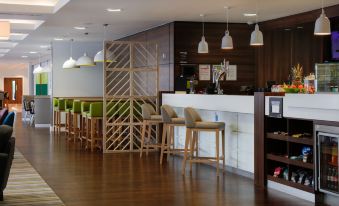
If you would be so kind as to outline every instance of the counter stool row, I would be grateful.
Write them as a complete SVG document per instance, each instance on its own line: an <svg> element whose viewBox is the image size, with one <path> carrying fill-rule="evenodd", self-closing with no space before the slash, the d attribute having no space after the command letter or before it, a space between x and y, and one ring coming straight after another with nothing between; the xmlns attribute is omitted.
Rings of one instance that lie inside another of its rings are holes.
<svg viewBox="0 0 339 206"><path fill-rule="evenodd" d="M168 105L162 105L161 110L161 115L156 113L155 109L149 104L144 104L142 107L142 111L143 121L141 142L140 157L142 157L143 151L145 148L147 156L149 148L161 148L160 161L162 165L164 153L168 158L170 154L183 154L182 174L185 174L187 160L190 164L190 172L192 169L192 164L196 162L216 162L217 174L219 177L219 161L223 161L223 170L225 167L225 122L210 122L204 121L196 110L190 107L184 109L184 118L178 116L172 107ZM205 157L199 155L199 132L211 132L215 133L215 146L216 152L214 157ZM186 127L186 136L184 149L179 149L175 148L174 127ZM152 126L162 124L163 124L162 139L160 144L159 142L154 143L150 141L151 137L151 130ZM220 143L222 149L220 154ZM220 140L220 131L221 133L221 143Z"/></svg>

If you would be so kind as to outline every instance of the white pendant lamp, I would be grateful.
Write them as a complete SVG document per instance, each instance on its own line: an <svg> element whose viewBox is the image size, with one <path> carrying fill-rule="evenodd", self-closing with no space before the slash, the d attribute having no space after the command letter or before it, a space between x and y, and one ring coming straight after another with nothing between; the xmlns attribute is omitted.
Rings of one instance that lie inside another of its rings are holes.
<svg viewBox="0 0 339 206"><path fill-rule="evenodd" d="M314 31L314 35L330 35L331 33L330 21L326 15L324 11L324 1L322 0L322 12L320 16L317 19L315 23Z"/></svg>
<svg viewBox="0 0 339 206"><path fill-rule="evenodd" d="M83 56L82 56L76 61L76 65L79 66L87 67L94 66L95 66L95 64L93 60L93 59L88 56L87 55L86 51Z"/></svg>
<svg viewBox="0 0 339 206"><path fill-rule="evenodd" d="M0 40L9 40L10 36L10 22L8 21L0 21Z"/></svg>
<svg viewBox="0 0 339 206"><path fill-rule="evenodd" d="M99 53L98 51L94 58L94 62L96 63L100 62L104 62L104 50L100 50ZM115 61L113 60L113 56L114 55L110 54L108 55L108 59L106 59L106 62L111 62ZM104 27L104 42L106 39L106 33L108 25L109 24L105 24L103 25Z"/></svg>
<svg viewBox="0 0 339 206"><path fill-rule="evenodd" d="M253 46L260 46L264 45L263 39L263 35L261 31L259 30L259 26L256 22L255 29L251 34L250 45Z"/></svg>
<svg viewBox="0 0 339 206"><path fill-rule="evenodd" d="M225 36L222 38L221 49L226 49L224 50L233 49L233 40L231 36L230 37L228 28L229 18L229 7L225 7L226 11L227 21L227 28L225 32Z"/></svg>
<svg viewBox="0 0 339 206"><path fill-rule="evenodd" d="M38 74L43 73L44 69L42 68L40 64L39 63L38 67L34 68L33 72L34 74Z"/></svg>
<svg viewBox="0 0 339 206"><path fill-rule="evenodd" d="M42 67L41 66L41 56L39 52L39 63L38 67L34 68L33 73L34 74L39 74L44 72L44 68Z"/></svg>
<svg viewBox="0 0 339 206"><path fill-rule="evenodd" d="M198 49L198 53L202 54L207 53L209 52L208 45L208 44L205 39L204 32L204 16L206 16L202 14L200 15L202 18L202 37L200 43L199 41Z"/></svg>
<svg viewBox="0 0 339 206"><path fill-rule="evenodd" d="M73 39L71 39L70 48L70 58L64 62L63 67L63 69L68 69L79 68L81 67L76 65L76 61L72 58L73 44Z"/></svg>

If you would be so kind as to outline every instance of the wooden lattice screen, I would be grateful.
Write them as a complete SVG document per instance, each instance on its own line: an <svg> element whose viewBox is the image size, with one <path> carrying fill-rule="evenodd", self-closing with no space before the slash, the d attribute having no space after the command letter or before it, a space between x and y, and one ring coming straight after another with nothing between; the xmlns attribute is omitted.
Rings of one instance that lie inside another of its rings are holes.
<svg viewBox="0 0 339 206"><path fill-rule="evenodd" d="M103 150L105 153L114 152L124 152L139 151L140 147L142 123L141 110L141 105L145 103L150 103L158 110L159 67L158 62L158 48L156 43L144 42L135 42L105 41L105 60L113 60L104 64L104 127ZM152 139L157 138L157 129L155 126L152 130Z"/></svg>

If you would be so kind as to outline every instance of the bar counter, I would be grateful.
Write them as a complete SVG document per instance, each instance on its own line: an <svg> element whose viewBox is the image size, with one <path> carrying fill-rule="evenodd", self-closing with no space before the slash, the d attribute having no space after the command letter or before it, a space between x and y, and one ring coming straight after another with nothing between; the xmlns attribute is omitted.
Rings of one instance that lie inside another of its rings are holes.
<svg viewBox="0 0 339 206"><path fill-rule="evenodd" d="M184 116L183 109L186 107L192 107L198 110L204 121L220 121L225 122L226 126L225 149L226 156L225 158L227 167L235 172L240 172L247 176L252 176L254 169L254 96L228 95L211 95L189 94L162 94L162 104L167 104L174 107L179 116ZM213 156L215 152L215 141L214 134L203 132L201 132L199 142L199 149L201 154L205 156L209 155ZM183 148L185 139L185 127L175 129L175 141L176 147Z"/></svg>

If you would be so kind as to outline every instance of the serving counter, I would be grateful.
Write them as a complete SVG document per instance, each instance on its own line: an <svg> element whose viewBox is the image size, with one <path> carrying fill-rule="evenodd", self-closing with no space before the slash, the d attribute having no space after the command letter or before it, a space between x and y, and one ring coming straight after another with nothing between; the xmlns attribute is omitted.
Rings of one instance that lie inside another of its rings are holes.
<svg viewBox="0 0 339 206"><path fill-rule="evenodd" d="M251 176L254 171L254 96L226 95L210 95L188 94L162 94L162 104L167 104L174 107L179 116L184 116L184 107L192 107L198 110L203 119L207 121L220 121L225 122L226 126L225 130L226 134L225 140L226 166L230 169L234 169L235 172L244 172L250 176ZM214 156L215 152L215 139L213 134L206 132L200 132L199 147L200 153L204 156ZM185 139L185 127L175 129L175 141L176 147L183 148Z"/></svg>

